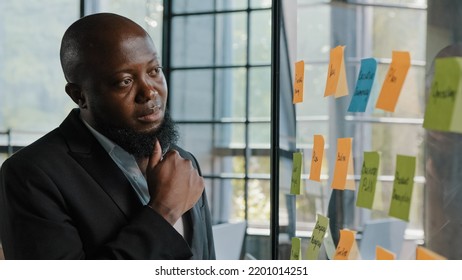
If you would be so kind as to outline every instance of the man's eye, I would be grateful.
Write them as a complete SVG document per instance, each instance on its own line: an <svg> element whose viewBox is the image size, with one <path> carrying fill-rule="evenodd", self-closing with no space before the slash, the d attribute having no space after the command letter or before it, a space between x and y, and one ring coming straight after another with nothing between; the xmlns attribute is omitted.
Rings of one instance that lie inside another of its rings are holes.
<svg viewBox="0 0 462 280"><path fill-rule="evenodd" d="M126 87L131 84L132 80L130 79L125 79L123 80L117 84L119 87Z"/></svg>
<svg viewBox="0 0 462 280"><path fill-rule="evenodd" d="M152 76L157 76L161 71L162 67L158 66L160 67L155 67L149 74Z"/></svg>

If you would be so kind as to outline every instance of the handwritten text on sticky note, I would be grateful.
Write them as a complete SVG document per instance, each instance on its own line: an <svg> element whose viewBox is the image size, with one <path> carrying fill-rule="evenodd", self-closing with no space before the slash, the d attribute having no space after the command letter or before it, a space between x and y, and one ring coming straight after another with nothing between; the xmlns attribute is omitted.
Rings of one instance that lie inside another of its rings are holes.
<svg viewBox="0 0 462 280"><path fill-rule="evenodd" d="M375 195L379 164L380 159L378 152L364 152L364 159L361 171L361 176L358 190L359 188L356 204L356 206L365 208L372 209L373 204Z"/></svg>
<svg viewBox="0 0 462 280"><path fill-rule="evenodd" d="M337 141L337 153L334 170L334 176L331 187L334 189L344 190L346 186L347 180L347 175L350 168L351 170L352 165L350 161L351 152L352 146L352 138L338 138Z"/></svg>
<svg viewBox="0 0 462 280"><path fill-rule="evenodd" d="M356 84L355 90L348 109L348 112L365 112L374 80L376 72L377 66L377 61L373 58L361 59L361 66L360 70Z"/></svg>
<svg viewBox="0 0 462 280"><path fill-rule="evenodd" d="M300 260L302 259L301 250L301 238L296 237L292 237L291 244L291 249L290 260Z"/></svg>
<svg viewBox="0 0 462 280"><path fill-rule="evenodd" d="M461 80L462 72L462 57L448 57L444 58L439 58L435 60L435 67L433 80L425 111L423 127L428 129L444 131L449 131L462 133L462 122L460 121L462 118L462 94L460 93L462 90Z"/></svg>
<svg viewBox="0 0 462 280"><path fill-rule="evenodd" d="M397 155L395 176L393 185L392 198L389 211L389 215L403 220L405 221L409 221L409 215L414 181L416 162L416 158L412 156Z"/></svg>
<svg viewBox="0 0 462 280"><path fill-rule="evenodd" d="M355 239L355 233L352 231L344 229L340 229L340 236L339 243L338 243L334 257L334 260L346 260L350 259L350 252L354 245Z"/></svg>
<svg viewBox="0 0 462 280"><path fill-rule="evenodd" d="M294 153L293 154L292 177L291 182L291 186L290 193L298 195L301 194L301 181L302 157L302 153L298 152Z"/></svg>
<svg viewBox="0 0 462 280"><path fill-rule="evenodd" d="M315 181L320 182L321 171L324 152L324 139L322 135L314 135L314 140L312 157L310 171L309 179Z"/></svg>
<svg viewBox="0 0 462 280"><path fill-rule="evenodd" d="M337 46L331 50L330 54L330 58L327 78L326 82L326 86L324 96L328 96L333 95L337 98L343 96L348 95L348 87L346 77L345 65L344 60L344 50L345 46Z"/></svg>
<svg viewBox="0 0 462 280"><path fill-rule="evenodd" d="M328 228L329 224L329 218L319 214L317 214L317 220L306 252L306 258L309 260L314 260L318 259L319 252Z"/></svg>
<svg viewBox="0 0 462 280"><path fill-rule="evenodd" d="M399 96L410 66L410 56L409 52L399 51L393 51L392 56L392 61L390 65L386 76L384 81L376 104L376 108L391 112L394 112Z"/></svg>
<svg viewBox="0 0 462 280"><path fill-rule="evenodd" d="M305 64L303 60L302 60L295 63L295 80L294 87L293 104L303 102L304 86L304 74Z"/></svg>

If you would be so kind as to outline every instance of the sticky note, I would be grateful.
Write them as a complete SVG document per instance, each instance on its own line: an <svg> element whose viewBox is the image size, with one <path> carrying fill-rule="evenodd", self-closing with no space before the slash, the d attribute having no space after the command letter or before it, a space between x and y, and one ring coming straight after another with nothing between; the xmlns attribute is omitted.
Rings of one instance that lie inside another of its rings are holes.
<svg viewBox="0 0 462 280"><path fill-rule="evenodd" d="M356 204L356 206L365 208L372 209L374 201L375 195L379 164L380 159L378 152L364 152L364 159L361 171L361 176L359 185L358 190L358 194Z"/></svg>
<svg viewBox="0 0 462 280"><path fill-rule="evenodd" d="M424 118L423 127L427 129L456 132L462 133L462 122L460 121L462 118L462 94L460 93L462 89L461 79L462 71L462 57L449 57L447 58L439 58L435 60L435 66L434 75L426 107Z"/></svg>
<svg viewBox="0 0 462 280"><path fill-rule="evenodd" d="M411 203L415 172L416 162L416 158L412 156L397 155L395 176L393 184L392 198L389 210L389 216L392 216L401 219L405 221L409 221L409 214Z"/></svg>
<svg viewBox="0 0 462 280"><path fill-rule="evenodd" d="M354 180L351 178L354 173L353 167L352 154L352 138L338 138L337 141L337 154L334 169L334 176L331 187L334 189L344 190L347 189L354 189ZM350 174L350 179L348 184L347 180L347 175Z"/></svg>
<svg viewBox="0 0 462 280"><path fill-rule="evenodd" d="M344 229L340 230L340 237L338 245L335 252L334 259L335 260L341 260L356 259L357 251L357 247L355 239L355 232L349 230ZM354 252L351 251L355 251L353 255L349 256Z"/></svg>
<svg viewBox="0 0 462 280"><path fill-rule="evenodd" d="M324 97L333 95L337 98L343 96L348 95L348 87L346 77L345 65L344 60L344 50L345 46L338 46L330 50L330 58L325 90Z"/></svg>
<svg viewBox="0 0 462 280"><path fill-rule="evenodd" d="M327 257L331 260L335 258L334 257L336 249L335 244L333 240L332 235L329 224L328 223L327 231L324 238L323 242Z"/></svg>
<svg viewBox="0 0 462 280"><path fill-rule="evenodd" d="M396 257L394 253L380 246L376 246L376 260L395 260Z"/></svg>
<svg viewBox="0 0 462 280"><path fill-rule="evenodd" d="M416 260L445 260L448 259L422 246L417 246L416 249Z"/></svg>
<svg viewBox="0 0 462 280"><path fill-rule="evenodd" d="M320 182L321 170L324 152L324 139L322 135L314 135L314 140L312 157L311 164L309 179L315 181Z"/></svg>
<svg viewBox="0 0 462 280"><path fill-rule="evenodd" d="M377 100L376 108L391 112L394 112L403 85L408 71L410 67L410 56L409 52L399 51L393 51L392 56L392 61L390 65Z"/></svg>
<svg viewBox="0 0 462 280"><path fill-rule="evenodd" d="M314 260L318 259L319 252L328 228L329 224L329 218L319 214L317 214L317 220L306 252L306 258L309 260Z"/></svg>
<svg viewBox="0 0 462 280"><path fill-rule="evenodd" d="M382 185L380 181L379 181L377 182L376 182L374 198L372 207L371 209L376 210L383 211L381 212L386 212L384 209L383 196Z"/></svg>
<svg viewBox="0 0 462 280"><path fill-rule="evenodd" d="M300 260L302 259L301 250L301 238L296 237L292 237L291 243L291 247L290 260Z"/></svg>
<svg viewBox="0 0 462 280"><path fill-rule="evenodd" d="M297 195L301 194L301 179L302 159L302 153L298 152L294 153L293 154L292 177L291 182L291 186L290 193L293 194Z"/></svg>
<svg viewBox="0 0 462 280"><path fill-rule="evenodd" d="M365 112L374 80L376 72L377 66L377 61L373 58L367 58L361 60L361 65L356 84L355 90L350 103L348 110L348 112Z"/></svg>
<svg viewBox="0 0 462 280"><path fill-rule="evenodd" d="M303 60L302 60L295 63L295 80L294 87L293 104L303 102L304 84L304 74L305 64Z"/></svg>

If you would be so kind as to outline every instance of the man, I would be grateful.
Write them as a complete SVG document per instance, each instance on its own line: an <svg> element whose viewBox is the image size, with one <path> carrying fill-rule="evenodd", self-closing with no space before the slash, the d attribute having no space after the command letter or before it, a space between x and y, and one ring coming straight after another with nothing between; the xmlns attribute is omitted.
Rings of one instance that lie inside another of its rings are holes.
<svg viewBox="0 0 462 280"><path fill-rule="evenodd" d="M65 90L78 107L72 111L60 126L34 143L11 156L2 166L0 177L0 235L6 259L215 259L209 210L204 190L204 181L195 158L189 153L176 146L177 134L174 126L166 111L167 89L157 51L149 35L138 25L129 19L113 14L102 13L84 17L70 26L63 36L60 55L62 67L67 83Z"/></svg>

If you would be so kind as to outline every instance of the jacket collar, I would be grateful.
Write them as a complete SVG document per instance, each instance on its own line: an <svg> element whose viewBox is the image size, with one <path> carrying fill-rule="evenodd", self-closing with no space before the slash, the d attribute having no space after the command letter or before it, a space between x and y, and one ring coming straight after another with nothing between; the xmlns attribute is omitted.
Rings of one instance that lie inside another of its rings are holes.
<svg viewBox="0 0 462 280"><path fill-rule="evenodd" d="M110 197L126 217L128 218L138 211L142 205L133 188L123 173L96 139L84 124L80 118L80 110L74 108L60 126L59 129L68 144L70 156L74 158Z"/></svg>

